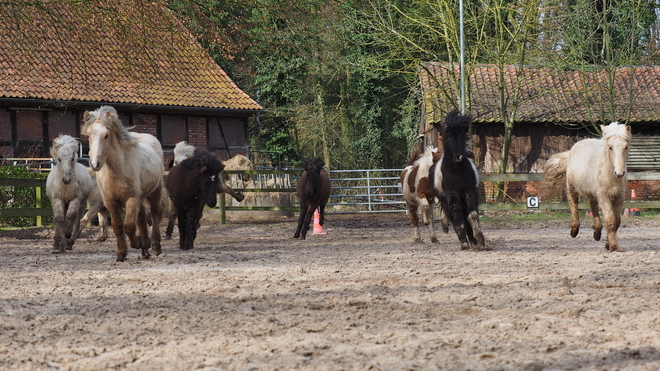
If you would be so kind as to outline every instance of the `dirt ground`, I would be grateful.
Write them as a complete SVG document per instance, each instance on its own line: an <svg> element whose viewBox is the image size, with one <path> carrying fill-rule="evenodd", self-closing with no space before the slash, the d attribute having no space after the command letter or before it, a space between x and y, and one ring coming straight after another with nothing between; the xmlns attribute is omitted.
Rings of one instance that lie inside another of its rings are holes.
<svg viewBox="0 0 660 371"><path fill-rule="evenodd" d="M294 218L254 222L230 222L226 227L205 219L192 251L179 251L177 238L164 242L162 255L145 261L132 249L125 263L115 263L115 238L102 243L79 240L71 253L51 254L51 230L44 228L0 232L0 369L15 370L299 370L660 370L660 218L625 218L618 237L622 252L609 253L591 237L591 220L585 220L580 235L572 240L566 220L509 221L505 218L482 218L490 251L460 251L456 235L439 233L440 244L428 244L428 233L421 231L426 243L412 244L412 232L406 215L329 215L324 229L327 235L312 235L305 241L291 239L295 226ZM98 231L87 229L82 236L91 237Z"/></svg>

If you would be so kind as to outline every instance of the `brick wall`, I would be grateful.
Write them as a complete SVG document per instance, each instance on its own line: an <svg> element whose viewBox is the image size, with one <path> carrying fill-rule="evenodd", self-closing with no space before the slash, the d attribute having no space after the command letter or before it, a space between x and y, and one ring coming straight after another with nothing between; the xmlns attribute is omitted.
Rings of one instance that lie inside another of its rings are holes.
<svg viewBox="0 0 660 371"><path fill-rule="evenodd" d="M188 139L189 143L197 147L207 148L207 139L206 122L206 118L202 117L189 117L188 122Z"/></svg>
<svg viewBox="0 0 660 371"><path fill-rule="evenodd" d="M134 114L133 117L133 123L132 123L135 128L133 131L143 133L147 133L157 137L157 115L138 114Z"/></svg>

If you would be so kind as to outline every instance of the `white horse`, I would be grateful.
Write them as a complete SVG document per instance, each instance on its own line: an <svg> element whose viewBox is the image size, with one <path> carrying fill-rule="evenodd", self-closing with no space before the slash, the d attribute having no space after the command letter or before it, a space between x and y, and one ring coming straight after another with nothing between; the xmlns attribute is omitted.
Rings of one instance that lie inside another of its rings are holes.
<svg viewBox="0 0 660 371"><path fill-rule="evenodd" d="M91 168L87 168L87 170L93 180L93 186L87 201L89 208L80 222L80 228L75 238L80 234L95 215L97 215L100 229L100 233L96 240L96 241L101 242L105 241L108 236L107 231L108 227L107 225L108 209L104 206L100 188L96 181L96 173Z"/></svg>
<svg viewBox="0 0 660 371"><path fill-rule="evenodd" d="M104 204L111 214L113 230L117 241L117 261L125 261L127 253L126 235L132 248L141 249L143 258L150 258L149 247L157 255L161 254L160 231L160 224L162 217L162 208L161 203L163 188L163 177L164 169L162 148L159 141L153 135L133 132L122 125L114 108L110 106L103 106L98 109L84 114L84 125L80 131L89 138L89 147L90 167L97 172L97 178ZM151 241L148 235L146 212L142 202L144 199L149 203L153 221L152 226ZM125 207L125 216L121 215Z"/></svg>
<svg viewBox="0 0 660 371"><path fill-rule="evenodd" d="M93 181L86 169L82 164L77 163L77 153L79 149L79 141L72 137L67 135L59 135L53 142L50 153L56 163L47 177L46 192L52 203L54 218L54 239L53 252L58 253L71 250L80 229L80 219L86 207L86 201L94 185Z"/></svg>
<svg viewBox="0 0 660 371"><path fill-rule="evenodd" d="M571 149L551 156L544 166L544 185L545 193L549 196L565 192L571 209L572 220L571 225L571 236L576 237L579 231L580 223L578 213L578 201L580 194L588 200L593 214L594 226L593 236L596 241L600 240L603 225L599 213L599 206L603 212L607 233L607 241L605 248L610 251L614 251L618 249L616 234L621 222L621 210L623 206L627 177L627 164L631 134L631 127L614 122L607 126L601 125L603 136L599 139L586 139L576 142Z"/></svg>

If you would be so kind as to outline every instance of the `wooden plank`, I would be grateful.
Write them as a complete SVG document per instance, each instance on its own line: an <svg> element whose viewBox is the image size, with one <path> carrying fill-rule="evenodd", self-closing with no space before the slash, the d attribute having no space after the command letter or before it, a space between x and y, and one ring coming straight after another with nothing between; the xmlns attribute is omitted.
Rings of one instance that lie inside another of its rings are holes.
<svg viewBox="0 0 660 371"><path fill-rule="evenodd" d="M288 207L266 206L226 206L224 210L231 211L300 211L300 207Z"/></svg>
<svg viewBox="0 0 660 371"><path fill-rule="evenodd" d="M46 179L33 179L11 178L4 178L0 177L0 186L8 186L31 187L46 187Z"/></svg>
<svg viewBox="0 0 660 371"><path fill-rule="evenodd" d="M51 208L7 208L3 209L0 209L0 217L25 217L48 216L52 216L53 212Z"/></svg>

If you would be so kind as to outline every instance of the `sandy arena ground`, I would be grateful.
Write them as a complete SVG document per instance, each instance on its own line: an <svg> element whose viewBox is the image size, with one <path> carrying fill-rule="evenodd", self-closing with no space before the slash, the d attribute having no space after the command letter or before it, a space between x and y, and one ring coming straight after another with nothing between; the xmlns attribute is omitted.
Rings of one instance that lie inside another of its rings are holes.
<svg viewBox="0 0 660 371"><path fill-rule="evenodd" d="M145 261L132 249L125 264L115 262L115 238L102 243L79 240L71 253L51 254L52 235L48 228L0 232L0 370L422 370L659 370L660 362L660 218L625 218L618 239L624 251L609 253L591 237L591 220L585 220L579 237L571 239L567 221L537 221L521 223L484 219L484 232L492 251L460 251L456 236L439 233L440 244L412 244L412 231L404 214L376 215L329 215L324 230L329 234L309 236L306 241L292 239L296 221L289 217L270 222L235 222L222 226L205 220L192 251L178 250L178 238L164 242L162 255ZM98 231L87 229L83 235L90 238Z"/></svg>

